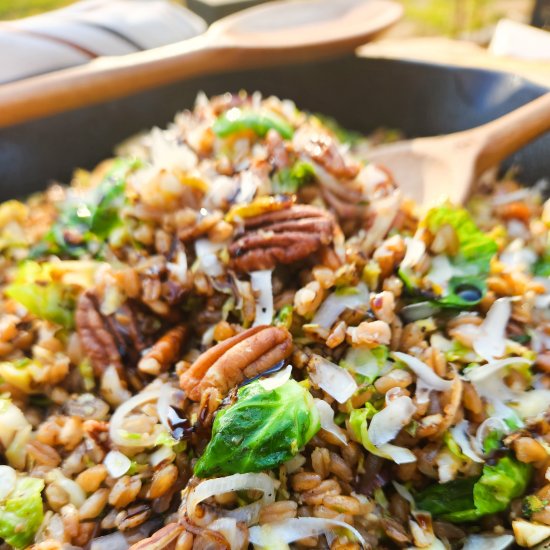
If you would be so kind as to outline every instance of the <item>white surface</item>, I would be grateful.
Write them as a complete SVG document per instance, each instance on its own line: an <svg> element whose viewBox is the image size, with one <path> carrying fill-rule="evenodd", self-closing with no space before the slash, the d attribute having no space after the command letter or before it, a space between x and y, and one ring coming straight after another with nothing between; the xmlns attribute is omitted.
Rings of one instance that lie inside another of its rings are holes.
<svg viewBox="0 0 550 550"><path fill-rule="evenodd" d="M550 32L546 31L524 24L503 18L497 25L489 49L493 55L513 57L520 59L535 60L550 60Z"/></svg>
<svg viewBox="0 0 550 550"><path fill-rule="evenodd" d="M200 17L183 7L166 0L85 0L65 8L44 14L19 20L0 23L0 83L7 82L87 62L95 56L122 55L187 39L206 31L206 24Z"/></svg>

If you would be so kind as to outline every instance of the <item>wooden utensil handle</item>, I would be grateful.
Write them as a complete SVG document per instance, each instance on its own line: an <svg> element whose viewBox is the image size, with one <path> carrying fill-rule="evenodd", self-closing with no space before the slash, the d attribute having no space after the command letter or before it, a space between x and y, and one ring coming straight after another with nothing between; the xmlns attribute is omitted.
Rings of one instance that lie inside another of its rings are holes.
<svg viewBox="0 0 550 550"><path fill-rule="evenodd" d="M106 101L173 82L182 79L237 66L239 62L238 50L229 46L215 43L205 34L185 41L126 56L100 58L85 65L0 86L0 128L35 118Z"/></svg>
<svg viewBox="0 0 550 550"><path fill-rule="evenodd" d="M483 136L482 145L477 166L478 174L485 170L498 164L510 155L537 137L550 130L550 92L511 112L470 132L478 137Z"/></svg>

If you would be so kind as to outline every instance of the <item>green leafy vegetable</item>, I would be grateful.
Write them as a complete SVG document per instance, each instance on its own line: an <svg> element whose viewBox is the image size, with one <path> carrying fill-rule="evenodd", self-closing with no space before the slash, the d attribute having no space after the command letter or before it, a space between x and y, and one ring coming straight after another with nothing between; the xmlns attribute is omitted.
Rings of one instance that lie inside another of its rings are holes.
<svg viewBox="0 0 550 550"><path fill-rule="evenodd" d="M39 318L48 320L68 328L73 327L73 311L76 303L74 289L52 278L51 269L55 264L46 263L40 264L30 261L22 263L19 268L14 282L5 289L5 294L20 303Z"/></svg>
<svg viewBox="0 0 550 550"><path fill-rule="evenodd" d="M431 300L439 306L462 309L478 304L486 294L486 277L489 272L491 260L496 253L498 248L494 239L479 229L467 211L449 204L445 204L439 207L431 209L420 223L420 227L426 227L434 236L445 224L452 227L458 240L458 251L453 257L439 256L432 260L432 268L425 277L429 281L433 281L435 293L441 292L441 296ZM416 291L419 282L410 268L400 269L399 274L405 283L409 291ZM437 290L442 282L441 277L445 279L442 291Z"/></svg>
<svg viewBox="0 0 550 550"><path fill-rule="evenodd" d="M255 381L240 389L237 403L218 413L213 425L213 435L205 451L196 464L194 472L197 477L204 477L225 474L256 472L273 468L293 457L320 429L320 419L311 394L301 385L292 379L273 389L266 389L262 380Z"/></svg>
<svg viewBox="0 0 550 550"><path fill-rule="evenodd" d="M459 250L458 254L455 258L458 262L463 261L476 264L482 272L488 271L489 265L491 259L497 251L497 244L491 237L480 230L475 223L468 212L462 208L455 207L449 204L446 204L440 207L431 209L427 214L423 222L433 235L444 225L449 225L454 229L459 241Z"/></svg>
<svg viewBox="0 0 550 550"><path fill-rule="evenodd" d="M68 200L63 206L56 222L45 236L43 242L33 249L31 253L32 257L39 257L45 254L55 254L67 257L78 258L87 253L97 254L113 230L122 223L118 214L125 201L125 191L126 179L130 173L141 165L141 160L119 158L114 162L112 167L100 184L80 200Z"/></svg>
<svg viewBox="0 0 550 550"><path fill-rule="evenodd" d="M358 132L347 129L342 126L333 118L322 114L316 113L314 116L322 125L333 133L340 142L353 145L360 141L364 137Z"/></svg>
<svg viewBox="0 0 550 550"><path fill-rule="evenodd" d="M550 243L549 243L543 255L538 259L533 268L533 273L535 276L546 277L550 277Z"/></svg>
<svg viewBox="0 0 550 550"><path fill-rule="evenodd" d="M277 114L266 110L260 111L254 111L250 109L232 108L220 115L213 124L213 130L216 135L220 137L226 137L245 130L250 130L260 137L264 137L270 129L277 131L284 139L291 139L294 133L292 126L285 120Z"/></svg>
<svg viewBox="0 0 550 550"><path fill-rule="evenodd" d="M28 477L22 477L17 480L15 488L4 503L0 504L0 538L4 539L8 544L15 548L24 548L32 543L35 535L44 518L41 492L44 487L44 480Z"/></svg>
<svg viewBox="0 0 550 550"><path fill-rule="evenodd" d="M297 161L292 167L279 170L275 175L272 182L273 191L277 193L296 193L300 187L309 183L315 179L315 172L311 164L303 161Z"/></svg>
<svg viewBox="0 0 550 550"><path fill-rule="evenodd" d="M419 509L428 511L436 517L456 523L473 521L485 515L504 511L513 499L522 495L526 489L531 476L531 467L509 456L504 456L493 466L485 464L481 477L455 480L448 483L430 486L416 497L416 502Z"/></svg>
<svg viewBox="0 0 550 550"><path fill-rule="evenodd" d="M539 497L535 495L529 495L524 498L522 505L522 511L525 517L529 518L535 513L543 511L548 504L548 500L544 500Z"/></svg>
<svg viewBox="0 0 550 550"><path fill-rule="evenodd" d="M292 325L293 317L293 307L290 303L281 308L281 310L277 314L274 323L277 326L281 326L290 329Z"/></svg>
<svg viewBox="0 0 550 550"><path fill-rule="evenodd" d="M360 382L365 382L371 385L380 375L381 371L385 364L388 358L389 352L386 346L381 345L374 348L362 348L358 347L349 349L344 358L340 361L339 365L344 368L353 372L356 376L360 377Z"/></svg>

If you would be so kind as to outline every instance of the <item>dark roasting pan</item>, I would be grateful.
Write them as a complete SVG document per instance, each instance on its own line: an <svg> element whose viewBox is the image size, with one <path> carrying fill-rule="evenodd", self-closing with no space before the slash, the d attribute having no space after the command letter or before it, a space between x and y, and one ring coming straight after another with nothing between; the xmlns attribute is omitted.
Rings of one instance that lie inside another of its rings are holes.
<svg viewBox="0 0 550 550"><path fill-rule="evenodd" d="M489 71L393 60L347 57L335 60L265 69L249 70L187 80L110 102L91 106L14 126L0 129L0 200L18 197L43 188L53 180L67 182L73 169L77 167L89 168L112 152L114 145L132 134L155 125L164 126L178 110L192 106L197 93L203 89L208 95L243 89L294 99L299 107L333 116L345 126L366 133L382 126L401 129L408 137L447 133L473 127L497 117L546 92L544 88L511 74ZM521 180L531 184L544 177L550 177L550 135L546 135L509 159L505 167L513 164L519 167Z"/></svg>

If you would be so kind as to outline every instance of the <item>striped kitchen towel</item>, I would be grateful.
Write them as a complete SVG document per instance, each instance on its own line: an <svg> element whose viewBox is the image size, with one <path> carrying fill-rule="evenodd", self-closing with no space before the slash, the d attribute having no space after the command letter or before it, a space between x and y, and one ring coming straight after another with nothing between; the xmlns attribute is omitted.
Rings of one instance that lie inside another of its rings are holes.
<svg viewBox="0 0 550 550"><path fill-rule="evenodd" d="M43 14L18 20L0 22L0 84L84 63L99 56L120 55L148 49L191 38L205 31L206 23L191 11L169 0L83 0L67 7Z"/></svg>

